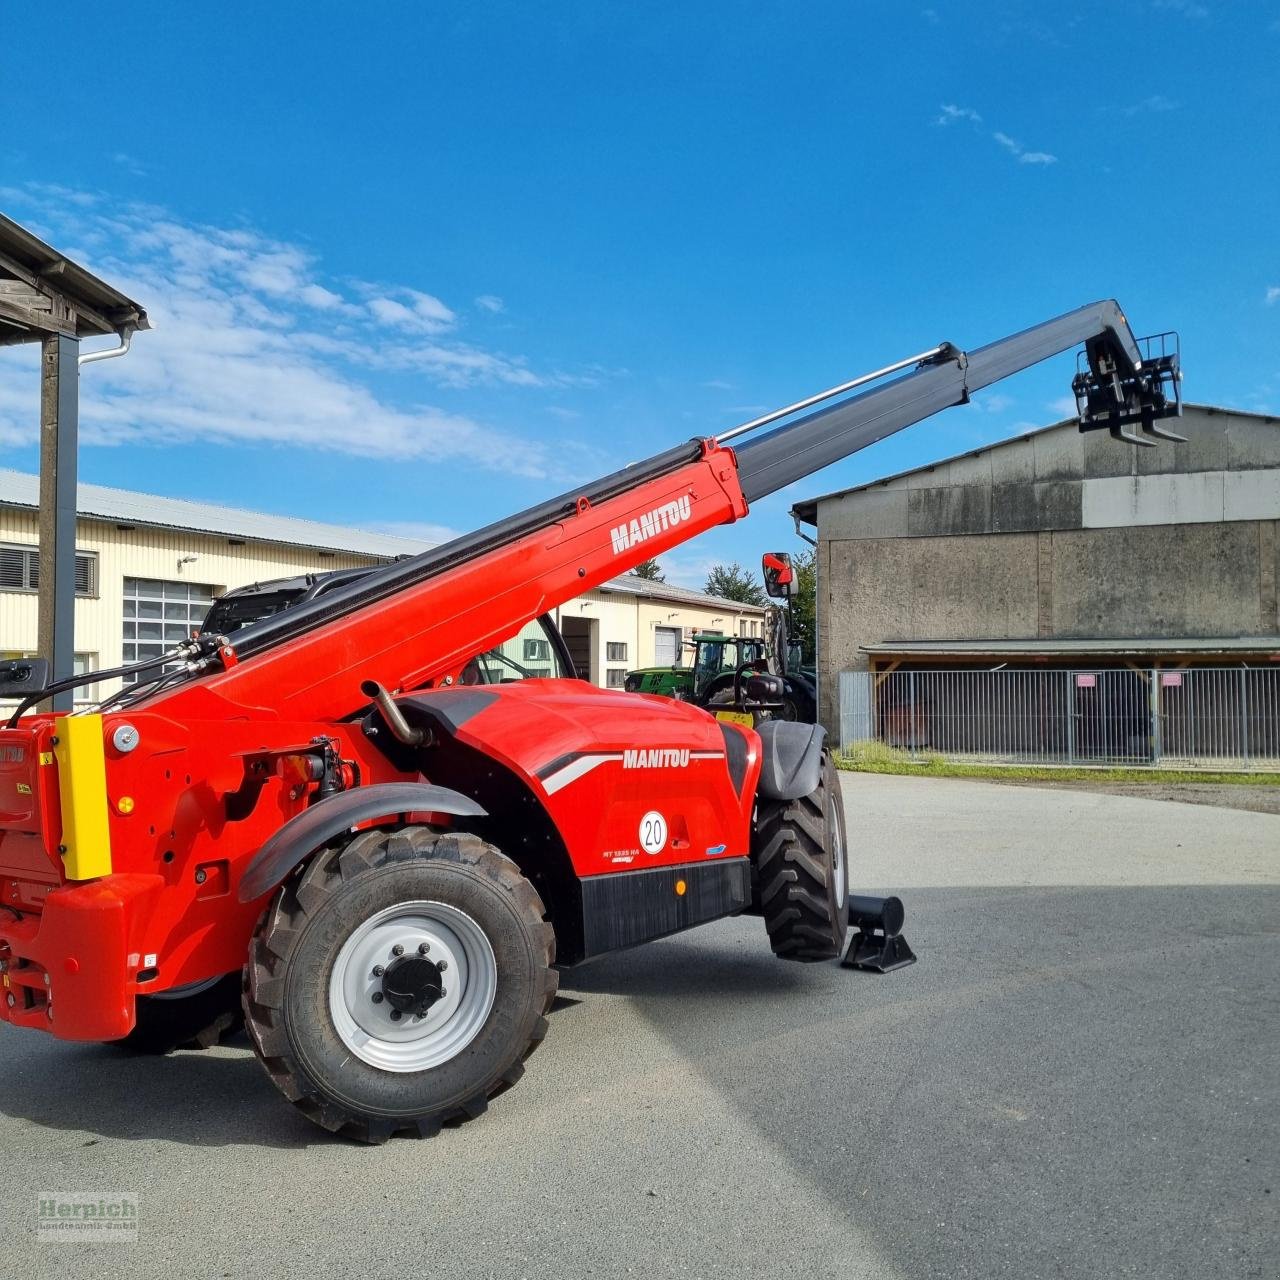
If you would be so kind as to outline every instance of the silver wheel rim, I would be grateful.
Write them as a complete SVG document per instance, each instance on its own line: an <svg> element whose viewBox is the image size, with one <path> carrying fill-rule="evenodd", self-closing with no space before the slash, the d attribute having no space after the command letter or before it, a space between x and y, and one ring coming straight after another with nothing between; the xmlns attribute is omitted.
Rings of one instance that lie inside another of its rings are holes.
<svg viewBox="0 0 1280 1280"><path fill-rule="evenodd" d="M481 1031L495 1002L497 983L497 965L492 946L483 930L470 916L448 904L431 901L411 901L391 906L373 915L354 930L337 955L329 980L329 1010L336 1032L346 1047L364 1062L385 1071L403 1073L422 1071L443 1065L461 1053ZM393 1020L391 1004L373 997L382 990L382 978L373 971L387 966L398 956L397 945L410 955L425 945L429 959L442 966L443 995L420 1019L409 1015Z"/></svg>
<svg viewBox="0 0 1280 1280"><path fill-rule="evenodd" d="M829 821L830 825L833 866L833 880L837 912L843 912L847 893L847 875L845 863L843 840L844 835L839 818L839 812L833 801Z"/></svg>

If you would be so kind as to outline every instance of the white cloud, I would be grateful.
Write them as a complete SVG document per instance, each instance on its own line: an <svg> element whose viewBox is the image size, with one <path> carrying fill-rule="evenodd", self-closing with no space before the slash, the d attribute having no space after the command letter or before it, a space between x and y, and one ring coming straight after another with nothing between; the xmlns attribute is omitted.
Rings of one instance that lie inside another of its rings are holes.
<svg viewBox="0 0 1280 1280"><path fill-rule="evenodd" d="M977 124L982 122L982 117L976 110L951 104L941 104L940 115L935 119L934 123L939 126L947 126L954 123L965 121Z"/></svg>
<svg viewBox="0 0 1280 1280"><path fill-rule="evenodd" d="M332 310L346 306L340 295L315 283L309 283L302 286L298 292L299 300L307 305L319 310Z"/></svg>
<svg viewBox="0 0 1280 1280"><path fill-rule="evenodd" d="M722 379L711 379L703 382L702 386L709 389L727 391L736 389L733 383L727 381Z"/></svg>
<svg viewBox="0 0 1280 1280"><path fill-rule="evenodd" d="M115 164L124 169L132 175L139 177L147 176L148 170L142 162L128 153L118 152L113 154L108 158Z"/></svg>
<svg viewBox="0 0 1280 1280"><path fill-rule="evenodd" d="M445 525L416 521L387 521L373 523L365 522L364 527L370 531L438 545L461 536L461 532Z"/></svg>
<svg viewBox="0 0 1280 1280"><path fill-rule="evenodd" d="M566 477L571 463L584 461L573 443L498 432L464 412L393 398L369 374L379 370L410 371L425 382L459 388L485 383L518 386L566 386L599 379L600 372L537 374L519 357L483 350L450 337L456 313L435 295L405 285L347 286L322 278L310 251L249 228L188 224L159 209L141 205L109 206L97 197L44 186L0 192L35 231L147 306L154 330L139 335L126 359L87 366L81 381L81 433L86 445L266 444L376 458L461 459L485 468L533 477ZM0 352L0 441L30 443L37 437L38 394L24 352Z"/></svg>
<svg viewBox="0 0 1280 1280"><path fill-rule="evenodd" d="M988 412L994 414L1003 413L1016 403L1013 397L999 392L980 393L975 402L978 406Z"/></svg>
<svg viewBox="0 0 1280 1280"><path fill-rule="evenodd" d="M1188 18L1195 19L1206 19L1209 15L1209 9L1195 0L1153 0L1154 8L1177 12Z"/></svg>
<svg viewBox="0 0 1280 1280"><path fill-rule="evenodd" d="M1017 159L1020 163L1038 165L1049 165L1057 162L1057 157L1049 153L1041 151L1028 151L1015 139L1009 135L999 131L994 131L992 136L995 141Z"/></svg>
<svg viewBox="0 0 1280 1280"><path fill-rule="evenodd" d="M1265 300L1266 305L1272 305L1280 300L1280 286L1273 286L1266 289Z"/></svg>
<svg viewBox="0 0 1280 1280"><path fill-rule="evenodd" d="M1163 113L1175 110L1178 105L1163 94L1153 94L1123 109L1122 114L1129 116L1152 113Z"/></svg>
<svg viewBox="0 0 1280 1280"><path fill-rule="evenodd" d="M505 309L505 303L501 297L490 294L484 294L474 298L475 306L492 313L502 313Z"/></svg>
<svg viewBox="0 0 1280 1280"><path fill-rule="evenodd" d="M383 296L370 297L366 304L371 315L384 325L406 332L436 334L450 329L456 321L455 313L435 296L411 289L402 288L389 291Z"/></svg>
<svg viewBox="0 0 1280 1280"><path fill-rule="evenodd" d="M707 578L710 572L716 565L724 562L725 557L698 555L687 555L674 552L658 556L660 568L669 584L701 591L705 588Z"/></svg>

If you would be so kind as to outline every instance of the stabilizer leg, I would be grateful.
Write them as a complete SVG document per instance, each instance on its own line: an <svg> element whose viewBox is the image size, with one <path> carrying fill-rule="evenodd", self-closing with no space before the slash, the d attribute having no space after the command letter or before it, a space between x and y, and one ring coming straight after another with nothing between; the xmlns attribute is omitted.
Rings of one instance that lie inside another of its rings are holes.
<svg viewBox="0 0 1280 1280"><path fill-rule="evenodd" d="M901 934L905 913L901 900L895 896L883 898L851 894L848 899L848 921L855 929L841 966L870 972L885 973L914 964L917 958Z"/></svg>

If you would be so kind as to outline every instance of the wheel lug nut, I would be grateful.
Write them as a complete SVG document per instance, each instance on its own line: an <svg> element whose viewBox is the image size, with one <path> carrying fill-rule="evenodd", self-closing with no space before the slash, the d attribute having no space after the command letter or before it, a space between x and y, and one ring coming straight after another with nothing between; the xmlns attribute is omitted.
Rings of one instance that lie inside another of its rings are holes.
<svg viewBox="0 0 1280 1280"><path fill-rule="evenodd" d="M442 986L440 990L440 998L442 999L446 997L448 993L446 988Z"/></svg>
<svg viewBox="0 0 1280 1280"><path fill-rule="evenodd" d="M430 943L424 942L418 946L418 954L424 956L428 954L430 950Z"/></svg>
<svg viewBox="0 0 1280 1280"><path fill-rule="evenodd" d="M396 943L392 949L392 954L398 957L404 955L404 948L402 944Z"/></svg>
<svg viewBox="0 0 1280 1280"><path fill-rule="evenodd" d="M447 960L441 960L438 964L438 969L442 972L448 969L448 964Z"/></svg>
<svg viewBox="0 0 1280 1280"><path fill-rule="evenodd" d="M401 1011L392 1009L390 1016L392 1021L399 1021L402 1016Z"/></svg>
<svg viewBox="0 0 1280 1280"><path fill-rule="evenodd" d="M376 965L373 969L372 974L375 977L382 977L385 971L382 965Z"/></svg>
<svg viewBox="0 0 1280 1280"><path fill-rule="evenodd" d="M384 999L384 994L380 991L378 991L373 993L371 998L373 1003L378 1004L382 1003Z"/></svg>

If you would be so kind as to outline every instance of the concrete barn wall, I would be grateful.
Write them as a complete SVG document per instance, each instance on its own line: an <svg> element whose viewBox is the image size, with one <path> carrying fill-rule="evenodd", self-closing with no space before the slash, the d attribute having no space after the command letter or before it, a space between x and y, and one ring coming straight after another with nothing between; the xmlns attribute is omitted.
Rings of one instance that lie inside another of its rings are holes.
<svg viewBox="0 0 1280 1280"><path fill-rule="evenodd" d="M818 637L823 721L835 724L838 672L868 666L859 646L888 640L1280 635L1280 421L1189 407L1181 427L1189 442L1146 449L1116 443L1105 433L1080 434L1071 423L861 489L826 497L817 504L819 547Z"/></svg>

